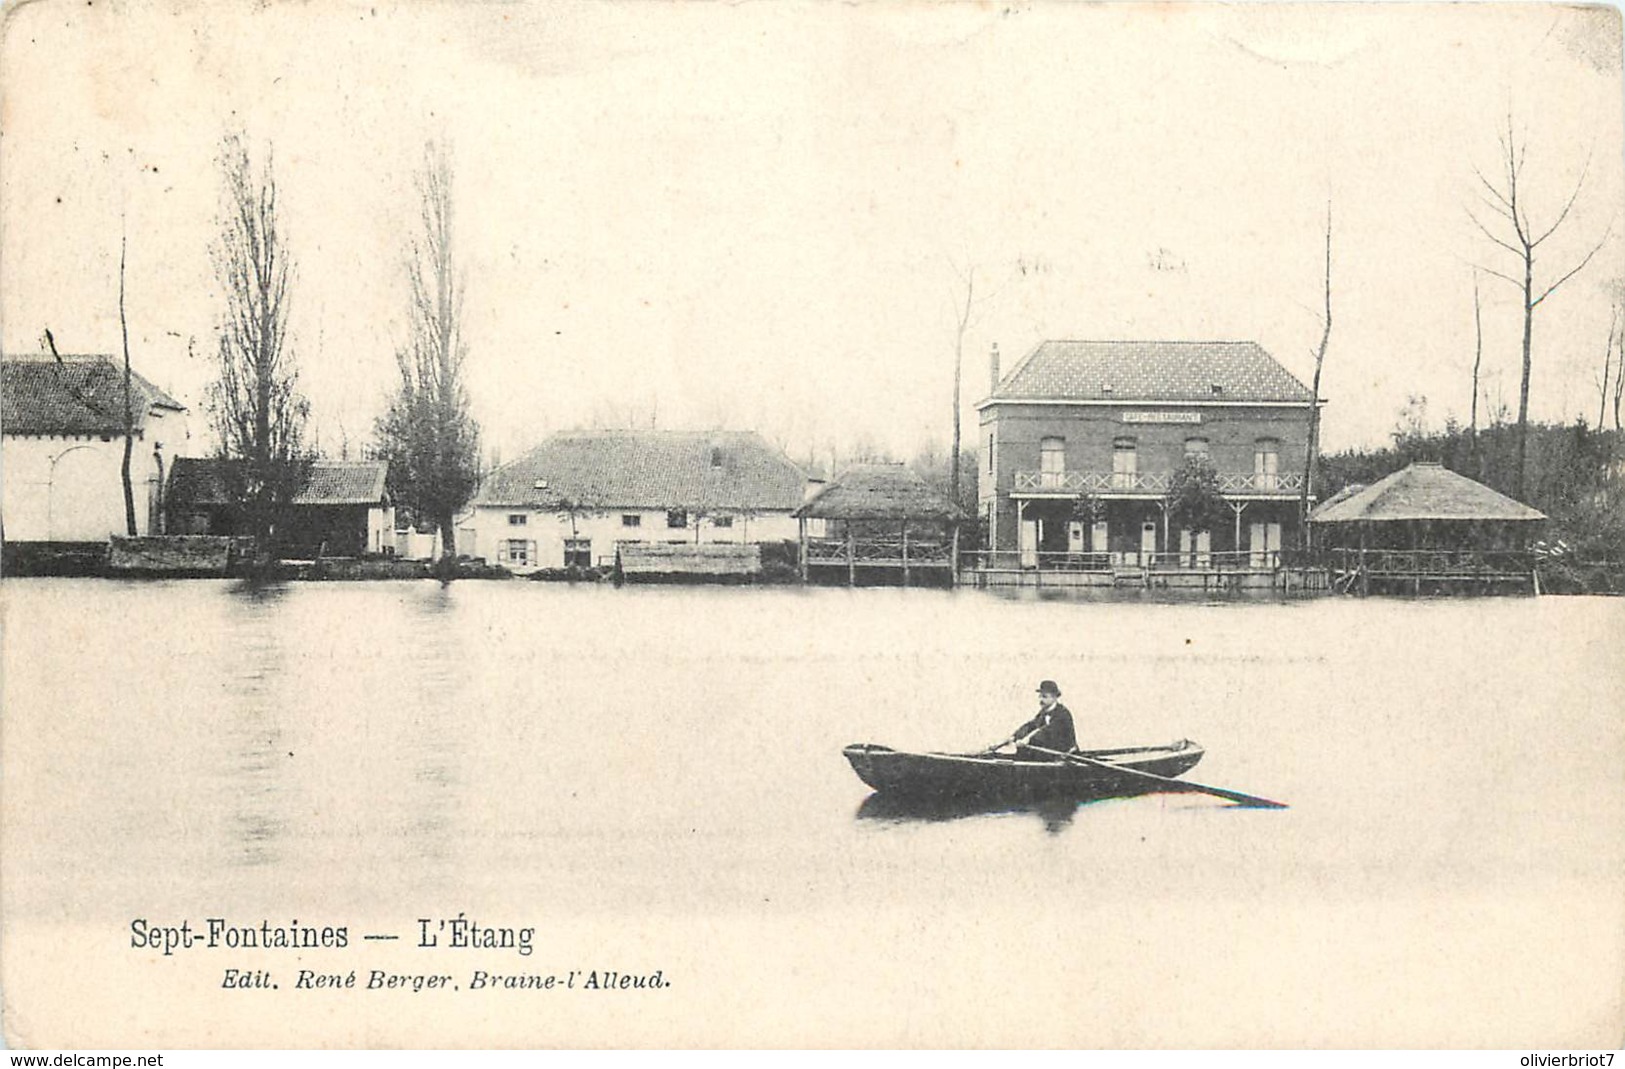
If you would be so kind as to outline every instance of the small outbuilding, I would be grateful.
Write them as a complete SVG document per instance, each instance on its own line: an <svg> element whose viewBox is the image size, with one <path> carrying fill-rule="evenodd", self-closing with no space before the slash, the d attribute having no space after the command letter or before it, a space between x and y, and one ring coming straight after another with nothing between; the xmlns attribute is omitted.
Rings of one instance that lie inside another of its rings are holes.
<svg viewBox="0 0 1625 1069"><path fill-rule="evenodd" d="M1534 563L1528 549L1546 515L1434 462L1417 462L1370 485L1347 487L1312 511L1309 518L1322 554L1331 566L1334 584L1369 592L1374 581L1382 587L1400 584L1420 593L1421 587L1454 588L1467 584L1509 583L1534 585Z"/></svg>
<svg viewBox="0 0 1625 1069"><path fill-rule="evenodd" d="M394 552L394 512L386 487L388 464L383 461L313 460L302 465L300 485L286 509L274 537L280 555L287 557L353 556ZM216 458L179 458L172 465L168 497L170 531L179 534L246 536L253 532L243 501L243 462Z"/></svg>
<svg viewBox="0 0 1625 1069"><path fill-rule="evenodd" d="M957 576L958 524L964 514L949 499L900 463L854 464L813 494L794 514L799 521L801 575L805 582L819 573L844 568L848 585L856 585L860 569L882 579L897 577L907 586L918 572L932 573L952 583ZM826 537L809 538L808 522L822 520Z"/></svg>

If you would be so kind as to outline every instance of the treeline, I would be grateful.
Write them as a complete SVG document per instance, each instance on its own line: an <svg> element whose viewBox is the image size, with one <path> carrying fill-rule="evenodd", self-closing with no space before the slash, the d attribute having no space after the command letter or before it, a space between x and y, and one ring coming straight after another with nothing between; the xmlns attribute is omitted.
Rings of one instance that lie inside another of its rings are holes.
<svg viewBox="0 0 1625 1069"><path fill-rule="evenodd" d="M1546 540L1563 540L1574 553L1586 556L1625 557L1625 439L1618 430L1595 430L1580 421L1573 424L1530 423L1523 502L1549 516ZM1319 498L1325 499L1350 484L1369 484L1416 461L1432 461L1517 499L1518 425L1504 422L1474 432L1452 423L1437 432L1412 425L1395 433L1390 447L1322 454Z"/></svg>

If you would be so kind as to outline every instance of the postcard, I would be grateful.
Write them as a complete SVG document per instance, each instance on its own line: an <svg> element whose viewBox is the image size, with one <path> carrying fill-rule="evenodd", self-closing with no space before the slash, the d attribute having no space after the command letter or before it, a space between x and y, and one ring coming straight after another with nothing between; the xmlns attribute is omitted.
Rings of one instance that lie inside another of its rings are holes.
<svg viewBox="0 0 1625 1069"><path fill-rule="evenodd" d="M405 2L87 4L38 0L8 7L0 47L0 213L5 577L0 582L0 1024L12 1049L363 1048L1611 1048L1625 1035L1625 672L1625 431L1625 155L1619 11L1587 5Z"/></svg>

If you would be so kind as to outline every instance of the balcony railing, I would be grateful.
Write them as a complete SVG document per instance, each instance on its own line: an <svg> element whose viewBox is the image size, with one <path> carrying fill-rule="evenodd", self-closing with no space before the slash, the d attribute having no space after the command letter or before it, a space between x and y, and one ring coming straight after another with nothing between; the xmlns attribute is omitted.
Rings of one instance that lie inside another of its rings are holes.
<svg viewBox="0 0 1625 1069"><path fill-rule="evenodd" d="M1064 471L1016 471L1014 477L1014 491L1018 493L1112 494L1166 495L1172 486L1172 472L1113 472L1068 470ZM1301 473L1230 473L1219 473L1219 490L1226 494L1295 494L1301 491L1304 479Z"/></svg>

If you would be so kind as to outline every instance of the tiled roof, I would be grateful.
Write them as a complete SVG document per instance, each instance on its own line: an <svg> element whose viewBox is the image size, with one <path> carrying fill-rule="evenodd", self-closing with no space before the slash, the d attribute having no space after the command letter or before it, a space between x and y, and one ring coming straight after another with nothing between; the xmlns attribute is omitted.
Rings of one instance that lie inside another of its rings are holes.
<svg viewBox="0 0 1625 1069"><path fill-rule="evenodd" d="M1171 402L1308 403L1312 392L1255 342L1173 341L1045 341L1017 365L983 405L996 401L1045 400Z"/></svg>
<svg viewBox="0 0 1625 1069"><path fill-rule="evenodd" d="M354 461L317 460L310 462L304 486L294 495L293 504L334 506L351 505L377 506L386 504L385 485L389 465L382 461ZM211 458L176 458L172 463L168 494L171 507L179 509L230 505L236 503L232 489L243 461Z"/></svg>
<svg viewBox="0 0 1625 1069"><path fill-rule="evenodd" d="M523 457L496 470L485 480L473 501L473 505L557 508L564 499L600 508L696 508L745 511L788 511L802 504L806 476L792 461L753 432L699 432L643 430L590 430L557 433Z"/></svg>
<svg viewBox="0 0 1625 1069"><path fill-rule="evenodd" d="M931 488L922 478L899 463L853 465L817 493L796 512L797 516L845 520L916 519L950 520L962 515L946 496Z"/></svg>
<svg viewBox="0 0 1625 1069"><path fill-rule="evenodd" d="M0 365L0 430L7 434L123 434L124 425L123 363L107 355L64 355L60 361L49 356L7 357ZM139 428L152 407L185 412L185 407L132 370L135 424Z"/></svg>
<svg viewBox="0 0 1625 1069"><path fill-rule="evenodd" d="M1543 514L1477 482L1434 463L1417 462L1369 486L1334 496L1311 513L1310 521L1325 523L1368 521L1447 520L1505 521L1530 521L1547 519Z"/></svg>
<svg viewBox="0 0 1625 1069"><path fill-rule="evenodd" d="M347 461L317 460L311 467L307 481L294 498L294 504L351 505L379 505L385 500L388 463L383 461Z"/></svg>

